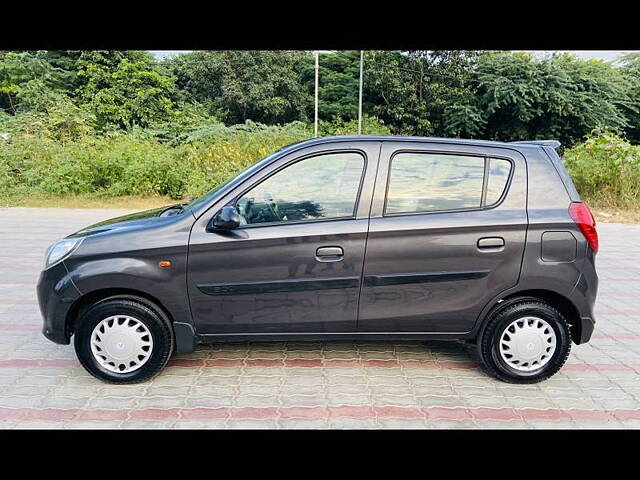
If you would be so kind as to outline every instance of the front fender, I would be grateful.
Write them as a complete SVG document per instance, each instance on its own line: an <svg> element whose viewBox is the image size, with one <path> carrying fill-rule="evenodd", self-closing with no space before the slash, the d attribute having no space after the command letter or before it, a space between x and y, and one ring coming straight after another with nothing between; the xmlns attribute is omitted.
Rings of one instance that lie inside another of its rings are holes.
<svg viewBox="0 0 640 480"><path fill-rule="evenodd" d="M171 261L171 266L167 268L160 267L158 257L137 257L122 255L92 260L85 260L68 266L71 279L83 297L97 292L101 290L126 290L137 291L155 299L168 311L174 322L192 323L186 288L186 265L183 255L170 256L166 255L161 259Z"/></svg>

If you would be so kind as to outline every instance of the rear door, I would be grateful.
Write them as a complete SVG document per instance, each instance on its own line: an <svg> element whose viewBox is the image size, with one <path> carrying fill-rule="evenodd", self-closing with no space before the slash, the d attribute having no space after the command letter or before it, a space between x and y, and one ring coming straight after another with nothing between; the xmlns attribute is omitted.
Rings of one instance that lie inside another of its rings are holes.
<svg viewBox="0 0 640 480"><path fill-rule="evenodd" d="M492 297L518 283L527 227L526 200L526 166L524 158L516 150L430 142L383 142L372 208L365 258L363 288L360 302L358 330L365 332L416 332L457 333L471 330L481 310Z"/></svg>

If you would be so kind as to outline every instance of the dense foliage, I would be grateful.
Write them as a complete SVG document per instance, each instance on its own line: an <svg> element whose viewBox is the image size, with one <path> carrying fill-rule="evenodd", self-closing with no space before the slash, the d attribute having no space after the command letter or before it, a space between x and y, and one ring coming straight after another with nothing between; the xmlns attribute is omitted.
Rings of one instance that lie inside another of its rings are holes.
<svg viewBox="0 0 640 480"><path fill-rule="evenodd" d="M166 140L178 138L185 129L221 122L229 126L249 121L271 125L313 120L314 55L304 51L195 51L158 62L144 51L40 51L36 52L0 52L0 110L11 116L55 115L66 119L59 127L70 130L57 136L74 135L76 126L100 134L114 130L148 129L150 134ZM380 120L392 133L508 140L555 138L569 146L579 141L595 128L622 133L634 144L640 141L640 54L627 55L619 66L597 60L581 60L567 53L538 58L529 53L461 51L369 51L365 53L363 112ZM347 123L356 119L358 106L359 51L321 53L320 70L319 115L322 122Z"/></svg>
<svg viewBox="0 0 640 480"><path fill-rule="evenodd" d="M629 118L625 115L630 111L631 103L629 85L619 69L600 61L583 61L567 53L536 61L531 55L522 53L514 54L489 53L479 57L475 77L469 92L463 92L461 102L452 101L453 105L463 104L469 107L474 114L465 114L468 122L459 117L460 132L454 132L466 136L476 136L479 131L484 138L501 140L553 138L560 139L565 144L574 144L595 128L600 128L622 131L630 125Z"/></svg>
<svg viewBox="0 0 640 480"><path fill-rule="evenodd" d="M46 195L165 195L175 198L197 196L282 145L313 136L314 56L310 51L198 51L159 61L143 51L39 51L35 52L0 52L0 198L36 193ZM639 154L640 132L640 54L625 55L619 65L562 54L539 58L527 53L462 51L367 51L364 61L363 133L420 135L511 140L551 138L563 141L566 162L580 190L588 199L605 198L619 206L637 205L640 180ZM339 135L357 132L359 51L320 54L320 135Z"/></svg>
<svg viewBox="0 0 640 480"><path fill-rule="evenodd" d="M202 194L280 147L309 137L311 133L304 124L295 123L280 127L248 123L226 128L223 124L211 125L207 131L194 132L193 138L176 145L167 144L134 132L129 134L117 133L101 136L84 136L74 141L60 142L49 138L26 135L9 142L0 141L0 183L4 194L10 193L15 196L30 194L119 196L128 195L163 195L177 199Z"/></svg>
<svg viewBox="0 0 640 480"><path fill-rule="evenodd" d="M623 56L622 61L621 73L626 78L631 104L631 106L627 114L629 121L629 126L625 129L626 137L636 144L640 144L640 51Z"/></svg>
<svg viewBox="0 0 640 480"><path fill-rule="evenodd" d="M248 120L270 124L288 122L306 119L305 109L306 93L300 79L300 71L305 62L306 54L298 52L260 51L199 51L176 57L166 62L167 68L177 79L177 85L184 90L190 100L205 105L210 112L228 124L241 123Z"/></svg>
<svg viewBox="0 0 640 480"><path fill-rule="evenodd" d="M566 151L563 158L564 162L572 177L581 195L594 205L619 207L620 208L637 207L640 203L640 146L630 144L618 136L608 133L602 133L592 136L585 141Z"/></svg>

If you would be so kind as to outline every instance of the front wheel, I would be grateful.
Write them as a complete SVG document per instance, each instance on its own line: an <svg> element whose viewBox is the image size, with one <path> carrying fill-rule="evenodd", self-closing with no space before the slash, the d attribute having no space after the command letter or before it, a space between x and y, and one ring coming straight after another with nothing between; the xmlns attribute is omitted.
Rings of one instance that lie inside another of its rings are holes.
<svg viewBox="0 0 640 480"><path fill-rule="evenodd" d="M478 344L479 353L484 366L491 375L503 381L514 383L534 383L547 379L556 373L566 361L570 352L571 342L567 321L559 311L542 301L535 299L520 299L496 310L491 316Z"/></svg>
<svg viewBox="0 0 640 480"><path fill-rule="evenodd" d="M159 373L169 360L174 347L173 331L169 322L160 311L143 301L125 298L111 298L95 303L79 319L74 337L75 351L83 367L92 375L104 381L112 383L134 383L147 380Z"/></svg>

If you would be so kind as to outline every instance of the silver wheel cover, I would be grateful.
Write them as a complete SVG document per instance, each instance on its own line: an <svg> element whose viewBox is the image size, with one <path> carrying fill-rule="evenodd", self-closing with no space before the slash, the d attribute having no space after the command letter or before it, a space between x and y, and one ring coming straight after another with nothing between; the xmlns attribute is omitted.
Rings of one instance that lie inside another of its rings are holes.
<svg viewBox="0 0 640 480"><path fill-rule="evenodd" d="M91 350L96 361L104 368L115 373L128 373L139 369L147 362L151 355L153 348L153 342L152 337L148 329L142 322L135 318L127 315L116 315L106 318L96 325L91 335Z"/></svg>
<svg viewBox="0 0 640 480"><path fill-rule="evenodd" d="M502 359L512 368L518 371L527 372L539 369L549 362L556 349L556 333L547 321L537 317L527 316L514 321L505 328L500 337L499 344L499 351Z"/></svg>

